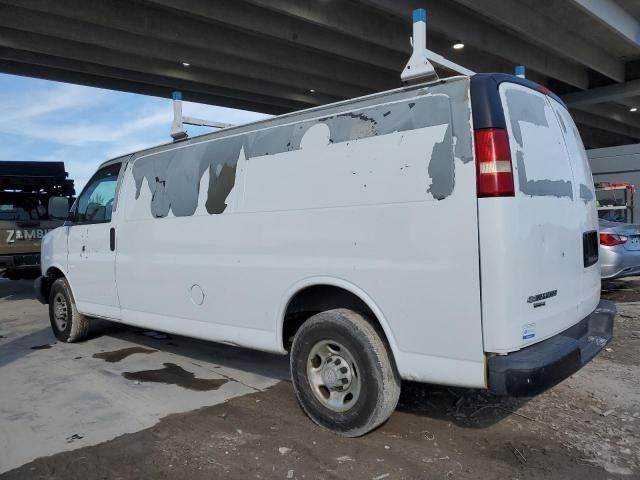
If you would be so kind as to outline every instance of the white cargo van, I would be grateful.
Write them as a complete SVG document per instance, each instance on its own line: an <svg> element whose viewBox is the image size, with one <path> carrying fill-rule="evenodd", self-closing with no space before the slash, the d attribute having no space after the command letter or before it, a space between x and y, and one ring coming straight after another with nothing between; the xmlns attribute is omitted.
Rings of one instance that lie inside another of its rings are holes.
<svg viewBox="0 0 640 480"><path fill-rule="evenodd" d="M105 162L79 195L67 224L46 235L42 245L42 275L35 288L49 308L52 327L59 341L80 341L87 333L89 318L98 318L291 356L291 375L299 403L312 420L343 435L360 436L385 421L397 405L401 379L488 389L503 395L530 395L556 384L593 358L611 338L614 307L600 300L597 219L591 175L579 134L566 108L556 96L535 83L509 75L481 74L470 77L456 77L316 108L153 148Z"/></svg>

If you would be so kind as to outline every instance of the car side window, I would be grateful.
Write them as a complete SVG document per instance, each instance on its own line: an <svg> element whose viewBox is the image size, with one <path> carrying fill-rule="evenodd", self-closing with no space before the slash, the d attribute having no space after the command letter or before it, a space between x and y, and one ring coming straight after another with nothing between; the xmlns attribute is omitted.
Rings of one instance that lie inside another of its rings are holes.
<svg viewBox="0 0 640 480"><path fill-rule="evenodd" d="M111 220L117 182L120 169L122 163L117 163L105 167L97 171L95 175L91 178L87 185L78 199L74 214L74 224L82 224L105 223Z"/></svg>

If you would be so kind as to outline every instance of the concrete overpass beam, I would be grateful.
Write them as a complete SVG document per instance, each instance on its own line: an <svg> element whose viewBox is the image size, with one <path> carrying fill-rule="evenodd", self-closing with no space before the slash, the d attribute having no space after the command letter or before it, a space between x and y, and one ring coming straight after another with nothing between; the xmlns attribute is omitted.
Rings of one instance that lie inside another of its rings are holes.
<svg viewBox="0 0 640 480"><path fill-rule="evenodd" d="M39 13L37 21L33 21L32 11L18 7L5 6L0 17L0 27L65 39L97 47L102 47L112 50L172 62L177 65L187 62L196 69L212 63L210 51L197 47L189 47L171 42L163 42L160 49L157 40L134 34L45 13ZM284 69L265 63L258 64L242 58L216 53L215 70L260 81L267 79L269 83L274 83L294 89L313 89L320 95L327 95L336 98L345 98L363 95L373 91L335 80Z"/></svg>
<svg viewBox="0 0 640 480"><path fill-rule="evenodd" d="M456 0L456 2L493 21L517 32L535 44L539 44L561 56L573 61L577 60L582 64L587 66L614 80L621 82L625 80L625 71L624 62L616 58L597 46L586 41L570 32L555 20L520 2L513 0L506 2L502 0Z"/></svg>
<svg viewBox="0 0 640 480"><path fill-rule="evenodd" d="M607 102L617 102L640 95L640 80L634 80L624 83L591 89L585 91L566 94L562 96L563 100L570 106L584 106Z"/></svg>
<svg viewBox="0 0 640 480"><path fill-rule="evenodd" d="M154 9L151 13L148 6L122 0L85 0L80 4L73 0L2 0L3 3L25 8L37 12L32 17L36 22L39 12L48 13L143 36L163 42L171 42L189 47L197 47L207 50L214 56L218 53L243 59L260 64L266 63L277 67L331 79L338 79L342 82L363 87L375 91L387 89L399 85L399 77L394 73L365 64L355 66L350 62L325 52L312 52L293 43L268 39L262 36L232 29L221 24L213 24L173 14L163 9ZM161 42L157 48L162 48ZM325 49L330 50L330 45Z"/></svg>
<svg viewBox="0 0 640 480"><path fill-rule="evenodd" d="M274 103L272 99L265 96L230 90L188 82L167 79L150 75L65 59L52 59L47 56L30 52L21 52L11 51L8 56L4 48L0 46L0 71L15 75L25 76L100 88L124 91L139 94L156 96L169 99L173 91L177 89L183 91L184 100L274 114L280 114L308 107L308 105L285 102ZM8 60L4 57L15 58L17 60Z"/></svg>
<svg viewBox="0 0 640 480"><path fill-rule="evenodd" d="M640 22L628 13L620 6L612 0L570 0L591 16L607 27L614 33L625 40L631 45L637 48L640 47Z"/></svg>
<svg viewBox="0 0 640 480"><path fill-rule="evenodd" d="M69 59L81 62L104 65L109 67L141 73L147 73L159 77L165 77L169 80L183 81L215 86L220 88L262 94L271 98L274 104L284 106L295 104L318 105L335 101L337 98L314 94L302 89L292 89L272 84L267 81L260 82L219 72L193 68L187 69L179 65L139 56L129 55L99 47L94 47L69 41L4 28L0 28L0 46L5 47L0 58L11 60L20 61L20 52L25 51L41 54L47 57L49 67L59 67L61 59Z"/></svg>
<svg viewBox="0 0 640 480"><path fill-rule="evenodd" d="M483 50L512 63L512 69L514 64L522 64L544 75L556 78L574 86L584 89L588 88L588 80L587 69L565 58L536 48L518 36L510 34L462 13L451 5L451 1L427 0L417 4L412 0L363 0L354 3L345 1L340 3L340 15L335 15L335 6L320 2L307 2L301 3L294 0L247 0L254 4L269 9L358 38L367 40L377 45L386 45L398 50L403 50L407 48L410 33L411 13L416 6L426 7L429 12L429 31L454 40L459 39L469 45L481 46ZM394 22L383 16L376 16L363 6L373 7L387 15L391 14L397 18L399 22ZM447 56L451 55L451 48L436 52Z"/></svg>
<svg viewBox="0 0 640 480"><path fill-rule="evenodd" d="M636 141L640 139L640 128L636 126L632 126L621 122L585 111L577 110L571 110L572 117L577 124L583 124L591 127L621 135L635 139Z"/></svg>

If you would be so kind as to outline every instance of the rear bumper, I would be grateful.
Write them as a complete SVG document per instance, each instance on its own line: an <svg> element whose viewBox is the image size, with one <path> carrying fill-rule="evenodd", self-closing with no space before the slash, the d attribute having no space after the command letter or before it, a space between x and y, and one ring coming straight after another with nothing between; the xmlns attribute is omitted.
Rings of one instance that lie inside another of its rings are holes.
<svg viewBox="0 0 640 480"><path fill-rule="evenodd" d="M539 393L557 384L574 373L596 356L612 338L613 324L616 308L612 302L601 300L597 308L588 316L570 328L548 339L510 354L493 356L488 361L488 371L489 389L498 395L529 396Z"/></svg>

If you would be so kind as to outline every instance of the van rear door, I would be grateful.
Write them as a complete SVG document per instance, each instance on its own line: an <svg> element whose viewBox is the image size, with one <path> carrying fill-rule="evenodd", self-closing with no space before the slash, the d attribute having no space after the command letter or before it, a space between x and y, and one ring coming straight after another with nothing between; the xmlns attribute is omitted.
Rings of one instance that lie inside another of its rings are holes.
<svg viewBox="0 0 640 480"><path fill-rule="evenodd" d="M479 216L483 311L483 338L485 351L503 353L513 351L548 338L570 327L591 313L597 306L600 295L600 274L597 259L597 217L590 169L579 134L567 110L542 87L536 90L529 86L506 81L499 84L499 96L504 114L504 125L508 134L515 195L496 198L478 198Z"/></svg>

